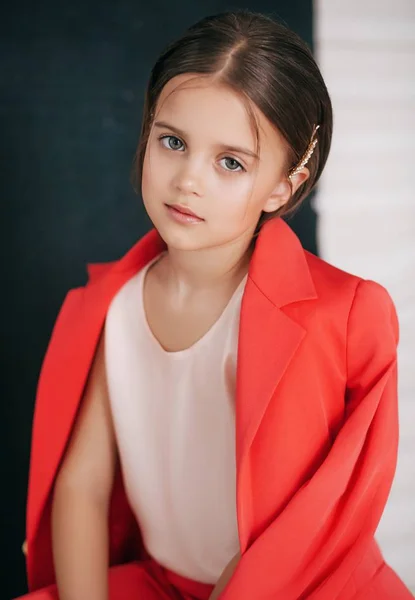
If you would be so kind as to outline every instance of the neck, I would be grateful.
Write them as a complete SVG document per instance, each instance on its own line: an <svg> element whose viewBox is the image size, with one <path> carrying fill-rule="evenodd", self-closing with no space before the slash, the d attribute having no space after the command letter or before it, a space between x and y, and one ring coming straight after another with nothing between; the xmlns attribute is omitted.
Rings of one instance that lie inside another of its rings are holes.
<svg viewBox="0 0 415 600"><path fill-rule="evenodd" d="M217 288L235 287L247 273L253 250L253 245L250 239L238 241L229 245L192 251L180 250L169 247L164 260L163 270L166 278L171 284L185 292L194 292Z"/></svg>

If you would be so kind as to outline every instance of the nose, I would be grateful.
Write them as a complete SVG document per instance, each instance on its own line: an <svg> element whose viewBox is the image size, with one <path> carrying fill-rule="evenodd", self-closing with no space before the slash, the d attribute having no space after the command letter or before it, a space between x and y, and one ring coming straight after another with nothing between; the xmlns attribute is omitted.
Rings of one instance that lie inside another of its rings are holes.
<svg viewBox="0 0 415 600"><path fill-rule="evenodd" d="M174 182L175 187L178 192L184 195L202 196L204 187L203 184L202 165L189 159L184 161L176 175Z"/></svg>

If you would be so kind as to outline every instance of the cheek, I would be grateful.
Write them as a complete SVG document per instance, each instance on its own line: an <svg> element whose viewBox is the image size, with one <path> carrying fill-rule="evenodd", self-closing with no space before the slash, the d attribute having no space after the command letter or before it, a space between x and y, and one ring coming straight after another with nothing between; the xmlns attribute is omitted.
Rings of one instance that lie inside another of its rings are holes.
<svg viewBox="0 0 415 600"><path fill-rule="evenodd" d="M209 185L210 190L212 190L216 196L223 198L227 198L228 202L238 204L247 200L252 193L252 178L245 173L239 174L226 174L214 172L211 177L211 185Z"/></svg>
<svg viewBox="0 0 415 600"><path fill-rule="evenodd" d="M151 180L151 174L149 162L149 155L148 150L146 150L143 163L142 176L142 189L143 191L148 187Z"/></svg>
<svg viewBox="0 0 415 600"><path fill-rule="evenodd" d="M253 177L244 174L239 177L238 175L226 177L225 181L220 182L218 186L217 193L213 193L212 196L216 204L220 204L222 208L223 212L233 216L239 220L241 220L246 216L256 212L259 201L258 190Z"/></svg>
<svg viewBox="0 0 415 600"><path fill-rule="evenodd" d="M145 201L149 199L147 196L152 193L157 193L157 191L162 189L168 176L166 165L160 162L159 158L156 156L157 152L152 148L146 150L143 164L142 183L142 193Z"/></svg>

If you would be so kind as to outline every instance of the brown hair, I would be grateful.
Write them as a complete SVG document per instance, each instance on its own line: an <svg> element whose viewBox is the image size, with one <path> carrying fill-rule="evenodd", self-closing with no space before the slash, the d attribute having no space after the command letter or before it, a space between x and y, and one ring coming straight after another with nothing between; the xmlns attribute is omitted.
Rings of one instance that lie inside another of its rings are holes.
<svg viewBox="0 0 415 600"><path fill-rule="evenodd" d="M319 125L315 150L307 165L310 175L286 204L274 213L263 213L258 226L271 217L286 215L295 211L310 192L320 177L329 153L332 133L332 108L330 98L322 76L309 48L299 36L282 24L269 16L245 10L238 10L204 18L189 28L182 37L169 45L160 56L151 72L146 92L140 140L134 162L133 177L136 191L141 179L145 151L157 102L166 83L176 76L186 73L215 76L216 80L228 86L256 105L265 116L279 131L286 140L288 149L287 175L298 165L309 145L315 126Z"/></svg>

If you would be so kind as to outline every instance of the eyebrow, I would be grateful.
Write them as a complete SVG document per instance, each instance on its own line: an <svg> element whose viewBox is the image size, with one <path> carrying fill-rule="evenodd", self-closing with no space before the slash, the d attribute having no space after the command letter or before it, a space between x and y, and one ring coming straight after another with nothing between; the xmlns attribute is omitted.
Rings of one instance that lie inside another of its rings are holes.
<svg viewBox="0 0 415 600"><path fill-rule="evenodd" d="M244 154L253 158L259 161L259 156L254 152L246 148L241 147L232 145L218 144L220 146L224 149L231 152L236 152ZM172 131L185 138L186 136L185 132L176 127L174 127L166 122L161 121L157 121L154 123L154 127L161 128L169 129Z"/></svg>

